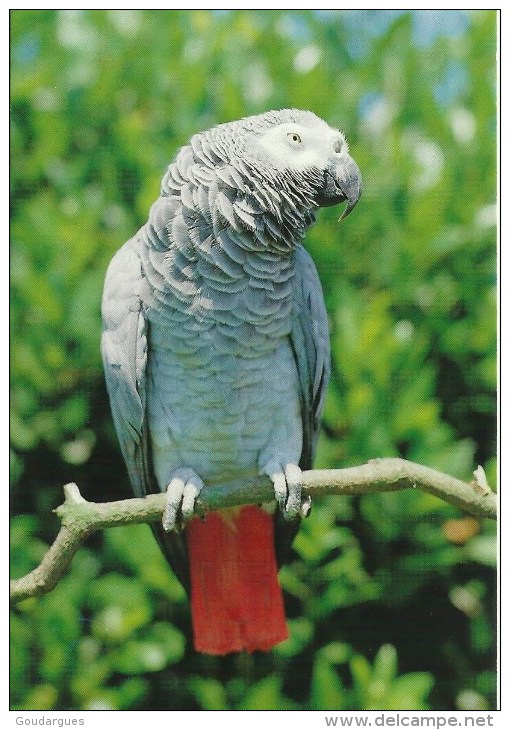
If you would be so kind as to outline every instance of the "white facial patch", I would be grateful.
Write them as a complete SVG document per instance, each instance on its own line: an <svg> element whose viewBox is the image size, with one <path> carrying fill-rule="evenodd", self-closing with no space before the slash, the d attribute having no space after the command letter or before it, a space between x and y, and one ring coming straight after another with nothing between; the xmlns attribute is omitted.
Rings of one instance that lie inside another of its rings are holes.
<svg viewBox="0 0 510 730"><path fill-rule="evenodd" d="M271 129L258 138L258 142L270 157L272 164L279 169L290 168L299 172L315 166L322 170L327 166L334 154L343 151L348 151L344 136L339 132L330 128L325 124L317 125L317 128L307 127L294 123L285 123Z"/></svg>

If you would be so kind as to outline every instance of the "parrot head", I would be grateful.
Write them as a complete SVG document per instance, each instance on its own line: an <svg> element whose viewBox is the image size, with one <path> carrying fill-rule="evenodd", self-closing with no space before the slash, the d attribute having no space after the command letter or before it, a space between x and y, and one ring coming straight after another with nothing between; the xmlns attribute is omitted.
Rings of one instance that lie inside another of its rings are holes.
<svg viewBox="0 0 510 730"><path fill-rule="evenodd" d="M347 200L347 206L342 216L343 220L353 209L361 196L361 175L357 165L348 153L348 146L343 133L331 128L328 124L311 112L297 112L289 110L292 121L284 121L272 127L259 137L259 145L270 157L273 165L287 169L295 173L318 175L322 184L317 187L316 204L321 207L335 205Z"/></svg>
<svg viewBox="0 0 510 730"><path fill-rule="evenodd" d="M292 109L275 110L216 127L216 131L224 129L230 140L234 140L233 150L236 157L241 158L246 164L278 189L280 185L294 187L303 192L303 182L306 182L307 200L312 207L325 207L347 201L347 206L341 218L345 218L354 208L361 195L361 175L358 167L348 152L348 146L343 134L330 126L312 112Z"/></svg>

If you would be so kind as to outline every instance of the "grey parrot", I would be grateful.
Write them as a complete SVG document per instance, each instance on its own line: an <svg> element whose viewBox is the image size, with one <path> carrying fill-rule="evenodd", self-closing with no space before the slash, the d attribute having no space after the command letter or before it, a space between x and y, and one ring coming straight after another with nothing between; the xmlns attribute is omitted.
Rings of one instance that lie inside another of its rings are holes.
<svg viewBox="0 0 510 730"><path fill-rule="evenodd" d="M361 192L361 177L342 134L311 112L286 108L223 124L195 136L180 150L163 177L160 194L150 211L148 221L114 256L107 271L102 306L103 321L102 354L113 419L132 487L137 496L166 491L166 507L161 524L153 528L163 551L190 595L195 650L211 654L270 649L287 637L282 593L278 581L277 542L309 507L301 498L302 469L311 469L330 367L328 323L320 282L313 261L301 244L306 230L314 221L318 207L347 202L343 217L355 207ZM195 499L206 484L259 475L270 475L279 509L273 517L265 504L211 512L203 519L193 516Z"/></svg>

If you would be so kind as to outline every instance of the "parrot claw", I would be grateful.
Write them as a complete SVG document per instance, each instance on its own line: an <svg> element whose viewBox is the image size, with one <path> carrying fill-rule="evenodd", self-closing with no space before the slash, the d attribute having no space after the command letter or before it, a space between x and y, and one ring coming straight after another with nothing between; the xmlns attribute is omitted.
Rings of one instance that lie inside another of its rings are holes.
<svg viewBox="0 0 510 730"><path fill-rule="evenodd" d="M305 517L306 508L307 500L303 505L301 501L302 483L302 471L297 465L290 463L283 466L279 463L275 462L271 462L261 471L271 477L273 483L276 500L285 519L290 520L295 519L301 515Z"/></svg>
<svg viewBox="0 0 510 730"><path fill-rule="evenodd" d="M193 515L195 500L204 486L203 482L193 470L189 468L184 467L176 470L173 474L166 491L167 500L162 519L163 528L166 532L175 531L180 531L184 525Z"/></svg>
<svg viewBox="0 0 510 730"><path fill-rule="evenodd" d="M300 512L301 516L304 518L308 517L311 511L312 507L312 500L311 496L307 496L303 501L301 505Z"/></svg>

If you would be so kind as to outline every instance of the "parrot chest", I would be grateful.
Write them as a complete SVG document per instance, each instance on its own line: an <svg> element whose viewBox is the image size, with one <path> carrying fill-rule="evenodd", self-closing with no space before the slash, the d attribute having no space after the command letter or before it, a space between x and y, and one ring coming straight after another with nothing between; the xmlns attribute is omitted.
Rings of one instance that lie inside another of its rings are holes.
<svg viewBox="0 0 510 730"><path fill-rule="evenodd" d="M298 460L301 448L301 419L297 369L288 337L291 329L291 288L288 294L280 297L277 305L266 300L266 306L248 308L247 301L251 304L250 293L237 292L235 306L232 310L197 309L188 311L178 325L160 318L151 318L149 342L147 408L155 473L160 487L164 489L173 471L183 465L191 467L204 479L220 479L257 473L261 454L272 440L290 444L288 458Z"/></svg>

